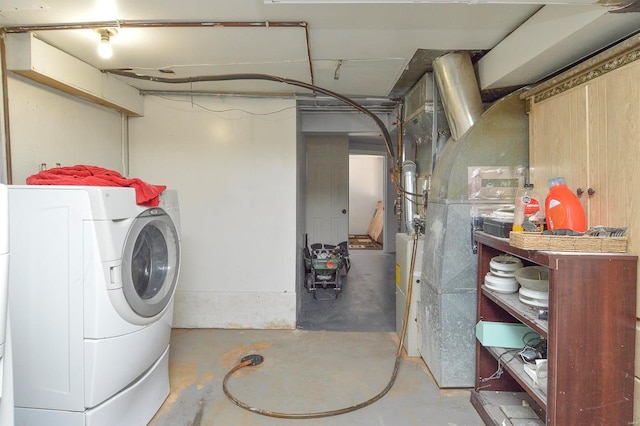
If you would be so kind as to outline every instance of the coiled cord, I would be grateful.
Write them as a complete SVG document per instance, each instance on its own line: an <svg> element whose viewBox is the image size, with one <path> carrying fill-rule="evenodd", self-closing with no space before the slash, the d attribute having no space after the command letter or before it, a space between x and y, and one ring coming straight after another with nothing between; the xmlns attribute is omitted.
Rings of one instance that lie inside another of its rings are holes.
<svg viewBox="0 0 640 426"><path fill-rule="evenodd" d="M291 413L277 412L259 408L253 407L240 400L231 394L227 387L228 381L235 372L245 367L259 365L264 358L260 355L254 354L242 358L241 362L230 370L225 376L223 382L223 390L226 396L236 405L250 412L270 417L288 419L310 419L334 416L352 412L370 405L379 400L388 393L393 386L396 380L398 372L407 329L412 296L413 278L419 234L416 234L414 238L410 269L408 279L407 301L405 309L404 320L400 340L398 344L393 371L387 385L377 394L371 398L361 403L344 408L326 411L310 413Z"/></svg>

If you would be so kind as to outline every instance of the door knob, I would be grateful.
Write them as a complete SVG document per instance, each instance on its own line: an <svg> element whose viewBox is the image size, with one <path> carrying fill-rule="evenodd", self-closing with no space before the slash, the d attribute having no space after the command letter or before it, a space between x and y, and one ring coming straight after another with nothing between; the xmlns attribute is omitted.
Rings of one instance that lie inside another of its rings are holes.
<svg viewBox="0 0 640 426"><path fill-rule="evenodd" d="M346 209L342 209L342 214L346 214L347 212L347 210Z"/></svg>
<svg viewBox="0 0 640 426"><path fill-rule="evenodd" d="M592 188L588 188L587 192L589 196L592 196L596 191Z"/></svg>
<svg viewBox="0 0 640 426"><path fill-rule="evenodd" d="M581 188L577 188L576 193L578 197L581 197L584 192L585 191Z"/></svg>

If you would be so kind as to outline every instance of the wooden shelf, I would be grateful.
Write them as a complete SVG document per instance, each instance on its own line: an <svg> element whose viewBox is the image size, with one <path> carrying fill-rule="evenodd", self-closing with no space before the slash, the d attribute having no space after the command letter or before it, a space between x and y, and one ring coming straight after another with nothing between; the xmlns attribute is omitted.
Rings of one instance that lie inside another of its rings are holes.
<svg viewBox="0 0 640 426"><path fill-rule="evenodd" d="M535 408L535 403L526 392L516 392L484 391L478 392L472 390L470 399L472 404L480 414L482 419L486 425L497 426L512 426L514 424L504 412L504 407L524 407L529 406L536 413ZM531 414L531 418L523 419L516 419L517 425L527 424L527 426L544 425L545 423L535 414Z"/></svg>
<svg viewBox="0 0 640 426"><path fill-rule="evenodd" d="M544 266L554 270L558 269L558 262L560 259L573 258L576 260L587 261L590 259L602 259L604 256L618 259L627 259L632 260L638 257L623 253L595 253L573 252L542 251L534 250L525 250L509 245L509 238L499 238L477 230L474 234L474 239L477 243L481 243L500 251L500 252L512 255L526 260L531 264L536 264Z"/></svg>
<svg viewBox="0 0 640 426"><path fill-rule="evenodd" d="M512 315L512 316L528 326L533 330L537 332L541 337L546 338L548 331L548 321L539 319L538 317L540 309L546 309L544 308L536 308L526 305L520 301L518 293L503 294L492 291L483 286L482 289L482 294L487 297Z"/></svg>
<svg viewBox="0 0 640 426"><path fill-rule="evenodd" d="M532 379L524 372L524 363L518 354L519 349L509 349L493 347L487 347L486 349L495 359L501 363L503 367L527 392L543 410L546 410L547 402L547 396L543 393L541 389L534 384Z"/></svg>
<svg viewBox="0 0 640 426"><path fill-rule="evenodd" d="M490 395L526 394L533 403L532 407L547 425L592 424L604 425L627 424L633 421L635 319L637 257L625 254L607 253L572 253L523 250L510 246L508 239L494 237L482 232L474 232L474 239L478 244L477 299L477 320L525 324L547 340L548 375L546 396L523 370L523 363L518 355L513 357L507 353L508 349L484 347L476 341L476 381L472 401L483 419L489 424L502 424L491 415L501 412L487 402ZM538 264L549 268L549 301L547 321L538 319L539 308L530 307L519 301L518 293L504 294L484 288L484 278L489 271L491 258L507 253L520 258L524 266ZM504 361L504 372L499 378L484 380L496 372L498 358Z"/></svg>

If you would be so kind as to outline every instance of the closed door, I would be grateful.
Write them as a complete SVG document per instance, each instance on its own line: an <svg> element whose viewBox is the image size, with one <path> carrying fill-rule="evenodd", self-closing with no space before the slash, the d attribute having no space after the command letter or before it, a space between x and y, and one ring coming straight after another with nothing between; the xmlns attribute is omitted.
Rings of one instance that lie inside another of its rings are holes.
<svg viewBox="0 0 640 426"><path fill-rule="evenodd" d="M349 166L348 153L348 137L340 135L330 136L310 136L306 138L307 146L306 228L309 244L316 243L336 244L348 240Z"/></svg>

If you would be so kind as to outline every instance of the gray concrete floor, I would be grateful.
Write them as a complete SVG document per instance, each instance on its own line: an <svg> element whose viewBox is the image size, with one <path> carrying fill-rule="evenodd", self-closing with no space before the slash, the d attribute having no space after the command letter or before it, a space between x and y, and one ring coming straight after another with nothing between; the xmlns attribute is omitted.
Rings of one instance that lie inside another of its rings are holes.
<svg viewBox="0 0 640 426"><path fill-rule="evenodd" d="M246 354L259 353L266 358L261 365L240 370L230 379L228 388L235 397L255 408L294 414L326 411L350 407L368 400L385 388L392 375L398 341L395 331L395 255L379 251L351 250L352 268L345 280L342 291L337 300L315 300L311 294L304 294L298 319L299 330L251 330L173 329L170 352L170 371L171 393L150 424L154 426L221 426L313 425L411 426L415 425L444 426L478 426L484 424L469 402L469 391L462 389L439 389L421 358L403 357L395 384L384 397L371 405L351 413L317 419L299 420L278 419L249 412L233 404L223 393L222 382L224 377Z"/></svg>
<svg viewBox="0 0 640 426"><path fill-rule="evenodd" d="M374 396L386 386L392 373L397 345L396 333L382 332L338 332L295 330L248 330L174 329L172 336L170 354L171 394L150 424L156 426L240 425L255 426L278 425L387 425L391 426L432 425L455 426L484 424L470 404L468 390L440 390L420 358L403 357L396 382L386 396L371 405L353 412L332 417L306 420L290 420L267 417L244 410L228 400L221 389L224 375L246 354L259 353L266 358L261 365L240 370L230 379L228 388L235 397L252 406L266 410L291 413L319 412L343 408L358 404Z"/></svg>
<svg viewBox="0 0 640 426"><path fill-rule="evenodd" d="M308 330L339 331L395 331L395 253L385 253L379 250L350 250L351 269L344 279L341 291L336 300L331 300L334 295L334 289L317 289L317 298L303 289L301 296L301 305L297 321L298 328Z"/></svg>

